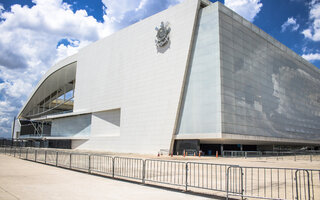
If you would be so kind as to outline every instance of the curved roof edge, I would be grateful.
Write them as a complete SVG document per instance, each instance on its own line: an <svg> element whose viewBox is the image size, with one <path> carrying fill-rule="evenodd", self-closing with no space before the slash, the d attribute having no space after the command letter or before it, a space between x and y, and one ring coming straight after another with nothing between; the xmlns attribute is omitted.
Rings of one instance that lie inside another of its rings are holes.
<svg viewBox="0 0 320 200"><path fill-rule="evenodd" d="M19 118L23 112L29 102L35 94L39 88L45 81L45 80L57 71L68 65L72 63L77 62L78 54L78 53L75 54L70 56L62 60L61 60L51 67L48 70L42 77L31 94L30 93L29 97L19 112L17 116L17 118Z"/></svg>

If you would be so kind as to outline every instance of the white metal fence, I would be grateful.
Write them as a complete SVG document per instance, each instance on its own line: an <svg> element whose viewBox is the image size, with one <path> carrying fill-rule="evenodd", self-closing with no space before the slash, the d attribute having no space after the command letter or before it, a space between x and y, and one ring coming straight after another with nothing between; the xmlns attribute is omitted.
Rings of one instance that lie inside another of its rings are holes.
<svg viewBox="0 0 320 200"><path fill-rule="evenodd" d="M217 192L224 195L227 199L231 196L240 198L269 199L316 200L320 199L320 170L287 168L253 167L208 163L174 161L147 159L120 157L115 157L107 155L101 155L76 153L68 151L60 151L29 148L1 147L0 153L28 160L51 165L99 174L115 178L128 179L149 184L159 184L168 187L181 187L186 190L190 190L195 191L200 190L210 194Z"/></svg>

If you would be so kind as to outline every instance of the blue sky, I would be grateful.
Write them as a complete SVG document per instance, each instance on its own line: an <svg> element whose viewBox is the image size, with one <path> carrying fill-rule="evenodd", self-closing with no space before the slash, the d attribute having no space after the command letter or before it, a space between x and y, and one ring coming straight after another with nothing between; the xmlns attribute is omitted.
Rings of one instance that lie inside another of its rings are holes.
<svg viewBox="0 0 320 200"><path fill-rule="evenodd" d="M17 114L37 83L50 66L62 59L77 52L81 48L93 42L147 17L185 0L182 0L69 0L0 0L0 137L9 137L13 117ZM320 69L320 0L221 0L221 2L247 19L312 63Z"/></svg>

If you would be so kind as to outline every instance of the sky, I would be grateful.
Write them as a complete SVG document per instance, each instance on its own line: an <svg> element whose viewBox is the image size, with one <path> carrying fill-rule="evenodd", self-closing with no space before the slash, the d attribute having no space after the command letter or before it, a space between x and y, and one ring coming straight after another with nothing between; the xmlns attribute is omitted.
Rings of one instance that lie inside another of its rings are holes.
<svg viewBox="0 0 320 200"><path fill-rule="evenodd" d="M60 60L75 53L80 49L94 42L143 19L177 4L185 0L60 0L0 0L0 137L11 137L11 128L14 116L16 116L40 79L51 66ZM260 28L319 68L320 68L320 0L218 0Z"/></svg>

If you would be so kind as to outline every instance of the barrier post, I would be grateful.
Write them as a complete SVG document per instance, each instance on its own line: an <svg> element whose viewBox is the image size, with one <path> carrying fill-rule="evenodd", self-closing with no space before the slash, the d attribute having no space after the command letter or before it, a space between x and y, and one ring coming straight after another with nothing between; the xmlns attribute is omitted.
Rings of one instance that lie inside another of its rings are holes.
<svg viewBox="0 0 320 200"><path fill-rule="evenodd" d="M185 191L187 191L188 187L187 189L188 183L188 161L186 164L186 180Z"/></svg>
<svg viewBox="0 0 320 200"><path fill-rule="evenodd" d="M58 151L56 151L56 166L58 166Z"/></svg>
<svg viewBox="0 0 320 200"><path fill-rule="evenodd" d="M114 179L114 173L115 169L114 171L115 167L114 169L115 162L115 158L113 156L112 161L112 176Z"/></svg>
<svg viewBox="0 0 320 200"><path fill-rule="evenodd" d="M310 155L310 162L312 162L312 152Z"/></svg>
<svg viewBox="0 0 320 200"><path fill-rule="evenodd" d="M47 151L45 149L45 164L47 164L47 160L46 162L47 158Z"/></svg>
<svg viewBox="0 0 320 200"><path fill-rule="evenodd" d="M69 158L70 160L69 165L70 170L72 166L71 162L72 164L72 153L70 153L70 157Z"/></svg>
<svg viewBox="0 0 320 200"><path fill-rule="evenodd" d="M143 164L142 173L142 183L144 184L145 183L145 179L146 167L146 162L147 161L143 160Z"/></svg>
<svg viewBox="0 0 320 200"><path fill-rule="evenodd" d="M91 173L91 155L89 155L88 160L89 164L88 162L88 173Z"/></svg>
<svg viewBox="0 0 320 200"><path fill-rule="evenodd" d="M35 160L33 161L37 162L37 150L34 151L35 156Z"/></svg>

